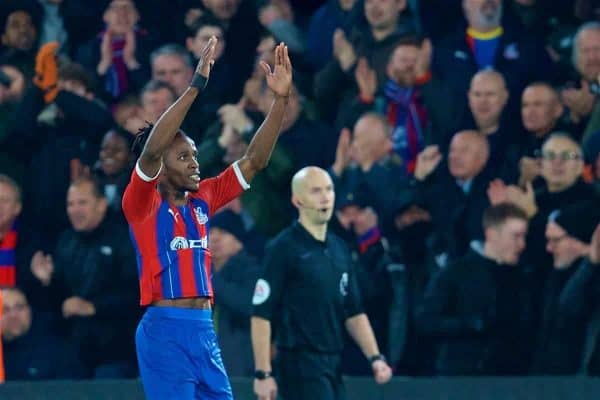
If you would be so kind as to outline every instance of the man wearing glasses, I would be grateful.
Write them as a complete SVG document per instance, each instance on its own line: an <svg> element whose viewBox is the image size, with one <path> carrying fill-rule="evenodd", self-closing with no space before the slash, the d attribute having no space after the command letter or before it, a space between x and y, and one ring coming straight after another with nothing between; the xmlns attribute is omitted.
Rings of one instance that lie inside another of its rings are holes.
<svg viewBox="0 0 600 400"><path fill-rule="evenodd" d="M593 264L597 263L596 257L590 251L598 242L598 233L594 239L592 234L600 221L600 208L597 200L589 200L565 207L550 214L545 233L547 250L552 256L552 267L547 274L540 312L540 324L533 369L535 375L567 375L577 373L582 361L582 353L586 329L597 300L593 300L593 292L586 294L585 285L575 281L588 280L593 284L592 276L586 277L580 274L589 275L594 274L594 267L581 264L585 257L590 256L589 261ZM583 271L586 267L590 271Z"/></svg>
<svg viewBox="0 0 600 400"><path fill-rule="evenodd" d="M544 235L548 217L553 211L594 197L594 189L581 179L584 165L582 149L576 141L566 133L559 132L551 134L542 147L539 161L541 165L541 173L544 183L542 188L534 191L531 183L527 183L525 189L514 186L506 186L500 181L492 182L488 191L492 205L504 201L511 202L526 211L530 221L526 249L523 256L527 265L536 266L537 279L538 285L535 289L540 293L547 274L548 269L543 267L552 263L550 254L546 250L546 241Z"/></svg>

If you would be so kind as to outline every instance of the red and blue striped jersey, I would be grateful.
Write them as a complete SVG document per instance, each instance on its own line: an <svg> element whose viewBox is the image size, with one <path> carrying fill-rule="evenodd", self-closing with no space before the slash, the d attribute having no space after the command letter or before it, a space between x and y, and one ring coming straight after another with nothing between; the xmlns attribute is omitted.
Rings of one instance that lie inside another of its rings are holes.
<svg viewBox="0 0 600 400"><path fill-rule="evenodd" d="M131 238L136 252L140 290L140 303L144 306L161 299L169 299L199 297L214 297L211 281L211 255L208 246L209 218L220 208L249 188L238 166L235 162L217 177L201 180L198 192L188 193L187 204L177 207L161 197L157 189L158 175L153 178L146 176L137 163L123 197L123 210L129 225Z"/></svg>

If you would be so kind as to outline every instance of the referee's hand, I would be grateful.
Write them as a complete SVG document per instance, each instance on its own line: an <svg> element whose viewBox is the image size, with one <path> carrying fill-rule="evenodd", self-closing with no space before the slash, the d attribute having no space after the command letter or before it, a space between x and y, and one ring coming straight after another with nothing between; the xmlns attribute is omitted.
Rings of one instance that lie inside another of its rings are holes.
<svg viewBox="0 0 600 400"><path fill-rule="evenodd" d="M277 385L273 377L269 377L264 379L258 380L260 379L254 379L254 391L257 396L258 400L277 400Z"/></svg>
<svg viewBox="0 0 600 400"><path fill-rule="evenodd" d="M373 374L375 381L379 384L385 384L391 379L392 375L392 370L386 362L382 360L377 360L372 363Z"/></svg>

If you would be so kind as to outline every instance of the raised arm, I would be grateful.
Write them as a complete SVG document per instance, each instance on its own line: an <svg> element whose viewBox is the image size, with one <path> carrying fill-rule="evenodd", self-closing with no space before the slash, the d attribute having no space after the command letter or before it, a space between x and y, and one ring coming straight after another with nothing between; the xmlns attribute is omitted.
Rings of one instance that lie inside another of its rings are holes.
<svg viewBox="0 0 600 400"><path fill-rule="evenodd" d="M266 80L269 87L273 92L275 97L268 114L251 141L244 156L239 161L239 167L247 183L250 182L257 173L266 167L268 163L275 144L279 135L283 119L290 93L292 82L292 66L288 54L287 46L282 43L275 48L275 65L273 71L267 63L261 60L261 65L266 75Z"/></svg>
<svg viewBox="0 0 600 400"><path fill-rule="evenodd" d="M199 61L193 78L190 85L186 90L161 116L153 128L141 154L139 161L139 165L142 171L146 176L153 177L157 175L160 169L163 155L174 139L189 109L199 93L204 87L209 77L211 67L214 62L214 56L217 39L213 35L210 39L203 51Z"/></svg>

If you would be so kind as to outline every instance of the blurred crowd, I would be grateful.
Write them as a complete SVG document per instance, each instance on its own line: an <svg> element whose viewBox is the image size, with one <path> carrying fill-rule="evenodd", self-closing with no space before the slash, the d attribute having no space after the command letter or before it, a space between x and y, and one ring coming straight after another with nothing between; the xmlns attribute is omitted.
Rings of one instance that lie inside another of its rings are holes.
<svg viewBox="0 0 600 400"><path fill-rule="evenodd" d="M294 86L280 136L268 167L253 182L253 188L213 217L210 229L216 325L227 371L233 376L252 376L253 366L249 334L252 296L267 242L297 217L290 201L292 175L301 168L312 164L328 170L335 184L336 208L330 227L352 248L364 306L383 352L398 375L600 375L600 233L593 234L600 219L600 0L1 0L0 5L0 284L4 289L1 326L7 379L109 378L137 376L133 335L140 313L135 255L121 208L121 198L136 159L130 150L138 130L155 121L189 85L199 55L212 35L220 40L210 80L181 126L196 143L202 177L214 176L242 155L273 100L257 61L272 62L274 45L286 42L294 68ZM348 343L343 372L354 375L370 373L357 348Z"/></svg>

